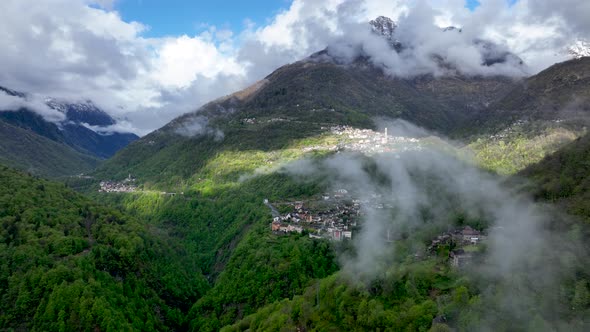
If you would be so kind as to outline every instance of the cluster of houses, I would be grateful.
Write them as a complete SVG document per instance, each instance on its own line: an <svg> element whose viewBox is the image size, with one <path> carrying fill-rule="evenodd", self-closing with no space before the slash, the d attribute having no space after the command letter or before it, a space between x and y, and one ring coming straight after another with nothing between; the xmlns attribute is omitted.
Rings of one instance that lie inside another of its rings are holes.
<svg viewBox="0 0 590 332"><path fill-rule="evenodd" d="M137 186L135 184L134 186L135 180L130 174L126 179L121 182L111 181L101 181L99 185L100 187L98 191L108 193L130 192L134 192L137 190Z"/></svg>
<svg viewBox="0 0 590 332"><path fill-rule="evenodd" d="M419 139L415 138L399 136L392 136L388 134L388 130L386 127L383 132L378 132L368 129L359 129L348 126L335 126L330 128L331 133L343 137L343 143L340 144L340 148L344 150L355 151L366 153L400 152L405 151L418 151L422 149Z"/></svg>
<svg viewBox="0 0 590 332"><path fill-rule="evenodd" d="M101 181L100 184L99 192L111 193L122 192L134 192L138 189L135 185L128 183L120 182L108 181Z"/></svg>
<svg viewBox="0 0 590 332"><path fill-rule="evenodd" d="M489 138L493 140L501 140L511 136L512 135L518 132L522 126L526 125L529 121L525 119L519 119L513 123L507 128L503 130L502 131L490 136Z"/></svg>
<svg viewBox="0 0 590 332"><path fill-rule="evenodd" d="M370 199L363 200L353 199L345 189L340 189L332 192L323 194L316 200L281 203L292 207L291 211L281 214L265 200L265 204L269 205L273 211L273 219L270 225L271 231L277 235L307 232L310 238L325 239L336 241L351 239L361 215L361 206L377 209L392 208L391 204L383 203L379 194L372 194ZM453 248L449 253L449 262L453 267L460 268L470 264L477 255L480 249L480 244L486 240L487 236L482 232L469 226L451 230L439 235L431 241L427 251L434 254L439 247L449 245ZM387 242L393 242L394 238L388 229L385 235ZM423 254L416 254L417 258Z"/></svg>
<svg viewBox="0 0 590 332"><path fill-rule="evenodd" d="M259 123L266 123L285 122L289 122L289 120L288 119L277 117L279 118L272 118L264 120L261 120L254 117L250 118L245 118L241 119L241 123L244 124L249 125L253 125Z"/></svg>
<svg viewBox="0 0 590 332"><path fill-rule="evenodd" d="M325 208L312 211L302 202L285 203L292 207L292 211L285 214L274 216L271 226L271 231L276 234L295 233L302 233L304 230L308 232L310 238L324 238L337 241L348 239L352 239L354 229L357 225L357 221L360 215L360 204L352 202L345 189L340 189L330 193L326 193L317 201L310 201L309 204L332 200Z"/></svg>
<svg viewBox="0 0 590 332"><path fill-rule="evenodd" d="M468 244L476 245L487 237L479 231L469 226L465 226L464 228L460 229L456 229L452 231L447 232L438 236L432 240L429 250L433 250L437 247L442 244L447 244L451 241L454 241L454 243L462 245L470 245Z"/></svg>
<svg viewBox="0 0 590 332"><path fill-rule="evenodd" d="M325 238L338 241L352 238L355 231L363 209L390 209L394 208L393 202L385 202L381 194L372 193L361 199L354 198L346 189L339 189L319 195L316 199L305 202L295 202L281 203L292 207L288 213L280 214L267 200L263 201L273 211L273 219L270 226L272 232L276 234L297 233L307 232L311 238ZM386 241L393 242L392 238L388 232Z"/></svg>
<svg viewBox="0 0 590 332"><path fill-rule="evenodd" d="M477 247L480 243L486 239L486 235L479 231L469 226L465 226L465 227L442 234L433 239L427 251L434 252L439 246L446 245L451 243L455 244L456 248L450 251L449 256L451 265L455 267L463 267L473 260L476 251L472 250L465 250L468 248L473 249Z"/></svg>
<svg viewBox="0 0 590 332"><path fill-rule="evenodd" d="M333 135L337 135L339 139L337 144L308 146L302 148L302 152L319 151L352 151L372 154L373 153L393 152L416 151L422 150L422 146L419 139L415 138L399 136L389 136L387 127L383 132L378 132L368 129L359 129L348 126L339 125L328 128L322 127L323 130L329 130Z"/></svg>

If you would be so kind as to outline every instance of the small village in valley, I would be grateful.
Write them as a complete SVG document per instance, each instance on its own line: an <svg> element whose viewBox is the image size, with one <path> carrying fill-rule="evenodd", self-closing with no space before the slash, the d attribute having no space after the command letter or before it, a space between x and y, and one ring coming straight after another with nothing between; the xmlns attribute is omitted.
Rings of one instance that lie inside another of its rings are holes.
<svg viewBox="0 0 590 332"><path fill-rule="evenodd" d="M136 179L130 175L124 180L119 182L117 181L102 181L99 183L100 189L97 191L107 193L128 193L137 191L137 186L135 185Z"/></svg>
<svg viewBox="0 0 590 332"><path fill-rule="evenodd" d="M343 241L352 240L355 233L359 231L359 226L362 221L363 209L393 209L393 204L386 202L380 194L369 194L370 199L356 199L345 189L338 189L328 193L324 193L319 197L306 201L283 202L271 204L266 198L264 202L272 211L272 221L270 225L270 230L274 235L281 236L294 233L301 234L305 232L310 238L319 239L325 239L333 241ZM480 251L487 237L485 233L468 226L451 229L437 236L429 244L425 253L419 253L415 254L416 259L437 255L440 248L449 248L448 256L450 265L456 268L462 268L469 265ZM395 237L388 231L383 234L385 242L395 242Z"/></svg>
<svg viewBox="0 0 590 332"><path fill-rule="evenodd" d="M353 233L356 227L361 214L361 201L352 199L346 189L339 189L331 193L325 193L316 200L280 203L276 204L281 210L286 210L286 213L280 214L275 210L273 210L273 220L271 224L271 230L274 234L301 233L305 230L311 238L325 238L337 241L348 239L352 239ZM268 201L264 201L268 205Z"/></svg>

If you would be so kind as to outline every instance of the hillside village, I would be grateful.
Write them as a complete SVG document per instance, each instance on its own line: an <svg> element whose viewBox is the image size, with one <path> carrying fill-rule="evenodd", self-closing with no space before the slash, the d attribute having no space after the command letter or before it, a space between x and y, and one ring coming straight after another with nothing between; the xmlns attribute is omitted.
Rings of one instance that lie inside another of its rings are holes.
<svg viewBox="0 0 590 332"><path fill-rule="evenodd" d="M324 193L314 199L307 201L286 202L275 204L287 212L281 214L265 199L265 203L273 210L273 219L271 225L271 231L277 235L295 232L297 233L308 232L310 238L324 238L339 241L352 238L365 209L390 209L394 207L392 203L384 201L381 194L373 193L362 199L355 198L348 190L341 188L330 192Z"/></svg>
<svg viewBox="0 0 590 332"><path fill-rule="evenodd" d="M97 191L107 193L125 193L134 192L137 190L137 186L135 184L136 179L130 175L124 180L120 182L114 181L102 181L99 183L100 189Z"/></svg>
<svg viewBox="0 0 590 332"><path fill-rule="evenodd" d="M487 239L487 235L469 226L466 226L462 228L457 228L439 235L435 238L427 249L427 252L434 254L441 248L446 247L450 249L449 254L449 261L452 266L458 268L464 267L471 263L481 248L481 244Z"/></svg>
<svg viewBox="0 0 590 332"><path fill-rule="evenodd" d="M374 153L392 152L413 151L418 151L422 149L419 139L415 138L400 136L391 136L388 132L388 128L385 128L383 132L377 132L370 129L360 129L347 126L334 126L329 129L332 134L343 137L344 144L341 145L343 150L360 152L373 154Z"/></svg>
<svg viewBox="0 0 590 332"><path fill-rule="evenodd" d="M360 129L345 125L339 125L328 127L321 127L322 130L338 137L338 144L306 146L302 148L302 152L319 151L350 151L366 153L370 154L388 152L414 151L421 150L420 139L416 138L401 136L394 136L389 133L386 127L382 133L371 129ZM280 118L274 118L263 120L252 118L243 118L240 123L247 125L254 125L260 123L287 122L293 122L291 120Z"/></svg>
<svg viewBox="0 0 590 332"><path fill-rule="evenodd" d="M306 231L310 238L319 239L327 239L333 241L351 240L358 229L359 222L362 217L364 208L378 209L393 208L393 204L384 202L379 194L369 195L371 199L360 200L352 197L346 189L339 189L329 193L325 193L315 200L275 203L285 212L281 214L278 210L265 199L264 203L271 208L273 217L270 227L272 233L279 236L294 233L301 234ZM481 244L487 239L487 235L469 226L453 229L439 235L432 240L426 251L426 256L436 255L439 250L445 247L449 249L449 264L456 268L462 268L470 264L482 248ZM393 236L388 230L383 236L387 242L394 242ZM416 254L416 258L425 257L421 254Z"/></svg>
<svg viewBox="0 0 590 332"><path fill-rule="evenodd" d="M275 214L270 226L273 233L278 235L282 234L308 232L310 238L324 238L336 241L348 239L352 239L353 233L361 214L361 201L352 199L346 189L338 189L331 193L325 193L316 200L291 202L276 204L290 211L279 215Z"/></svg>
<svg viewBox="0 0 590 332"><path fill-rule="evenodd" d="M388 133L388 128L385 128L383 132L379 132L369 129L364 129L354 128L350 126L338 125L340 126L322 127L322 129L338 138L338 143L331 145L322 145L310 146L302 148L303 152L318 151L350 151L371 154L390 152L419 151L422 149L420 139L402 136L393 136Z"/></svg>

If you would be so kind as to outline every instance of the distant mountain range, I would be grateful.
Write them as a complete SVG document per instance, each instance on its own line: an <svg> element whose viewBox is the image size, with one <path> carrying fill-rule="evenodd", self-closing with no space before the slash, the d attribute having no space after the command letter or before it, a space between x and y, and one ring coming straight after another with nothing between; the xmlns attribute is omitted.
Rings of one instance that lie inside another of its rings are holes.
<svg viewBox="0 0 590 332"><path fill-rule="evenodd" d="M62 102L55 99L48 99L44 102L48 107L64 114L65 120L58 122L52 122L45 119L39 114L26 107L20 107L16 109L0 109L0 121L6 131L10 126L13 140L2 140L0 144L2 149L7 153L13 150L14 141L22 142L20 151L14 151L16 155L8 154L4 155L3 159L14 160L19 168L30 170L39 170L42 174L63 175L60 170L66 170L60 167L49 169L38 165L56 165L55 160L71 159L65 156L84 156L83 160L94 160L90 164L73 160L68 160L64 163L70 165L66 169L70 171L88 170L89 166L96 165L96 160L108 158L139 137L132 133L102 132L96 129L115 125L117 121L89 101L81 103L72 103ZM28 94L1 87L0 92L11 96L26 99ZM54 149L59 146L62 151L59 155L43 153L46 151ZM23 154L35 155L35 160L23 158ZM47 157L46 162L37 159L42 156ZM34 142L35 144L23 146L24 142ZM46 145L50 140L52 147ZM74 167L77 163L80 167Z"/></svg>

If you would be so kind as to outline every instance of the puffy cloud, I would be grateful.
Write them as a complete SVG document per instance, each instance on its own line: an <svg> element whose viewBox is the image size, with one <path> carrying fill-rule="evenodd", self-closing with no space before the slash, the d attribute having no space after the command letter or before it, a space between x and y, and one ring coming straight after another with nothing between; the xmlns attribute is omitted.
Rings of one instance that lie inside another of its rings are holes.
<svg viewBox="0 0 590 332"><path fill-rule="evenodd" d="M288 8L275 15L266 25L257 26L249 21L241 31L231 31L210 27L201 34L159 38L146 38L142 33L148 28L139 22L125 22L116 11L116 0L5 0L0 6L0 66L0 84L13 89L71 100L89 99L115 117L128 119L137 133L144 134L159 127L180 114L195 110L204 103L242 88L262 78L278 67L305 57L330 45L344 53L357 51L338 44L342 40L364 40L363 47L372 54L374 63L389 68L392 74L408 74L407 70L422 72L437 72L436 68L429 59L429 53L444 51L442 55L450 62L476 73L482 71L479 49L466 41L476 38L486 38L514 52L526 62L533 73L568 57L563 50L580 38L589 34L590 5L585 0L567 0L567 6L547 0L536 1L524 0L511 4L504 0L486 0L473 12L465 8L464 0L418 0L414 1L368 0L293 0ZM390 53L385 43L371 35L365 22L379 15L387 15L400 22L399 39L411 40L416 52L404 54ZM462 36L440 33L439 26L455 25L463 28ZM508 66L487 67L488 73L511 73Z"/></svg>
<svg viewBox="0 0 590 332"><path fill-rule="evenodd" d="M154 70L152 78L166 87L181 88L185 88L189 86L196 80L199 74L206 79L213 79L221 74L230 75L239 75L243 74L243 68L237 63L235 59L224 55L212 42L206 38L196 37L191 38L185 35L177 38L168 38L163 43L157 53L157 57L154 62Z"/></svg>

